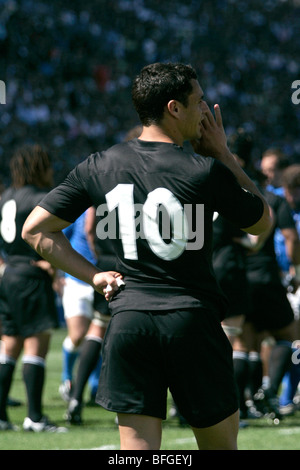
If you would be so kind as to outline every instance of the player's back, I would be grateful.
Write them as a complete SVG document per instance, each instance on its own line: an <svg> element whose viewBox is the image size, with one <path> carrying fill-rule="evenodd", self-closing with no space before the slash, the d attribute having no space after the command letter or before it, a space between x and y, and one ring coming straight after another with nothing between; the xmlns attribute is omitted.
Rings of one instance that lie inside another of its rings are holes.
<svg viewBox="0 0 300 470"><path fill-rule="evenodd" d="M117 214L116 232L112 218L106 218L108 234L114 244L120 259L123 261L122 272L138 276L146 282L159 278L161 283L170 281L176 284L185 282L185 269L194 271L197 278L201 278L201 270L210 271L211 214L210 204L211 190L207 191L208 176L213 163L212 159L198 159L191 154L185 153L182 148L174 144L157 142L145 142L135 139L127 143L116 146L107 151L95 156L90 162L90 172L86 181L89 194L95 195L94 203L97 207L97 213L105 209L106 202L108 212ZM186 219L190 216L195 223L193 233ZM195 257L202 260L202 264L197 267L191 262ZM199 209L198 218L195 217L197 204ZM200 212L206 204L206 211ZM207 242L203 246L204 236ZM186 234L188 224L190 231ZM199 247L195 246L198 241Z"/></svg>
<svg viewBox="0 0 300 470"><path fill-rule="evenodd" d="M41 258L21 237L22 228L25 221L29 214L46 193L35 186L27 185L17 189L11 187L6 190L2 195L0 203L0 232L2 248L7 262L12 262L23 258L36 260Z"/></svg>
<svg viewBox="0 0 300 470"><path fill-rule="evenodd" d="M74 169L60 186L52 191L41 203L42 207L62 219L72 222L90 206L94 204L98 216L106 216L100 223L114 247L117 258L116 270L124 275L127 288L112 300L111 307L114 311L139 308L143 305L155 309L207 306L219 310L224 300L216 281L211 261L212 245L212 220L214 212L218 212L240 227L249 227L257 222L263 211L262 202L240 187L236 179L226 166L212 158L195 155L172 143L143 141L138 138L128 142L116 145L105 151L91 155ZM101 232L98 225L96 232Z"/></svg>
<svg viewBox="0 0 300 470"><path fill-rule="evenodd" d="M98 211L106 204L109 215L107 219L107 231L116 250L118 260L117 269L125 275L126 283L126 294L130 291L140 292L139 303L147 298L147 303L160 308L165 304L175 308L180 302L186 306L198 305L205 297L207 304L216 303L220 300L211 262L212 240L212 216L216 207L231 217L233 201L223 181L224 195L220 184L225 173L227 184L235 184L232 175L214 159L197 156L172 143L148 142L135 139L129 142L117 145L100 154L95 154L84 164L85 172L80 174L80 178ZM120 302L124 308L125 301L120 294ZM115 298L112 303L115 308L117 303ZM115 226L113 219L117 217Z"/></svg>

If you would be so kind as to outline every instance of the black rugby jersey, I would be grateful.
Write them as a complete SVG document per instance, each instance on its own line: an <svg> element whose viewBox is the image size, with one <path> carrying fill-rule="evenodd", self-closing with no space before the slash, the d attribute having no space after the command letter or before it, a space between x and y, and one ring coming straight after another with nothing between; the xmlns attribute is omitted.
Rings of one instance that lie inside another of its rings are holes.
<svg viewBox="0 0 300 470"><path fill-rule="evenodd" d="M229 169L213 158L197 156L174 144L158 142L148 142L135 139L129 142L118 144L105 151L91 155L81 163L67 176L66 180L44 198L40 205L51 213L71 223L90 205L96 205L98 214L104 216L96 233L102 238L105 231L113 243L117 258L116 269L124 275L126 287L114 297L111 303L112 312L133 309L140 310L171 309L203 306L218 309L223 308L224 299L217 285L212 266L212 218L215 210L239 227L249 227L259 220L263 212L263 204L259 198L242 189Z"/></svg>
<svg viewBox="0 0 300 470"><path fill-rule="evenodd" d="M11 187L4 191L1 197L0 204L0 233L1 245L6 263L15 265L25 261L27 263L31 260L40 260L41 258L36 251L31 248L22 238L21 235L24 222L30 213L47 193L36 187L31 185L27 185L18 189Z"/></svg>
<svg viewBox="0 0 300 470"><path fill-rule="evenodd" d="M224 279L226 283L239 281L242 282L246 272L246 249L240 244L234 241L235 238L240 238L245 236L245 232L243 232L238 227L219 215L215 214L214 216L213 231L213 265L216 276L219 281ZM236 286L232 286L233 289Z"/></svg>
<svg viewBox="0 0 300 470"><path fill-rule="evenodd" d="M259 251L247 257L247 274L248 280L252 283L266 284L269 283L281 283L280 270L276 256L274 244L274 237L276 228L283 229L296 229L295 222L292 215L291 209L287 201L282 197L268 191L264 191L265 197L274 212L276 224L264 245Z"/></svg>

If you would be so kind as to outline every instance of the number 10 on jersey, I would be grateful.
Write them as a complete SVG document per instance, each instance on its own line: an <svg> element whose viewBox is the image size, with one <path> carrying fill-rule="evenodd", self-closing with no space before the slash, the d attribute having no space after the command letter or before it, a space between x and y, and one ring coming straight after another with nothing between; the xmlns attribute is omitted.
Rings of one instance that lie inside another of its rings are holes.
<svg viewBox="0 0 300 470"><path fill-rule="evenodd" d="M204 204L197 204L195 213L193 214L191 204L182 205L173 193L168 189L161 187L155 189L149 193L144 204L134 203L134 184L119 184L106 195L106 204L100 205L97 209L97 215L102 218L97 225L96 232L99 239L121 239L125 258L134 260L138 260L137 245L136 240L139 238L146 239L151 249L158 257L170 261L177 258L186 250L198 250L203 247L204 239ZM119 234L117 234L117 217L115 209L118 209Z"/></svg>

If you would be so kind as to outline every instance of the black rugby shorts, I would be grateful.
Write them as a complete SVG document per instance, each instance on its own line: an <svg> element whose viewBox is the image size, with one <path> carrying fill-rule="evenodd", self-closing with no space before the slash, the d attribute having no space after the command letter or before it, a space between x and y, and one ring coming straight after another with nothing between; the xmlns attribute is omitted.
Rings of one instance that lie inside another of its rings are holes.
<svg viewBox="0 0 300 470"><path fill-rule="evenodd" d="M246 321L253 323L253 324L257 331L261 331L265 330L270 331L277 330L285 327L294 321L294 314L290 303L287 297L286 291L281 283L265 284L253 284L250 285L250 293L251 297L250 308L246 316Z"/></svg>
<svg viewBox="0 0 300 470"><path fill-rule="evenodd" d="M157 311L126 311L113 315L106 334L103 346L103 360L96 402L109 411L146 415L166 419L167 393L170 390L181 414L191 426L200 428L214 425L228 417L238 409L238 404L232 362L232 349L216 314L205 309L194 309L161 312Z"/></svg>
<svg viewBox="0 0 300 470"><path fill-rule="evenodd" d="M2 333L9 336L16 336L29 337L41 332L58 327L58 315L55 303L55 299L50 276L45 272L41 271L39 276L33 276L24 274L24 269L20 273L17 269L11 268L6 268L0 286L0 316L2 327Z"/></svg>

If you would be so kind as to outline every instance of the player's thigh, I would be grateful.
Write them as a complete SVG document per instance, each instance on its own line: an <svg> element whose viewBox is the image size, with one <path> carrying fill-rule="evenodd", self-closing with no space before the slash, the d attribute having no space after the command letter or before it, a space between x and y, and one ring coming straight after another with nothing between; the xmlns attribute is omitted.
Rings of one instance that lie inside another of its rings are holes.
<svg viewBox="0 0 300 470"><path fill-rule="evenodd" d="M270 330L272 334L276 340L283 340L292 342L299 338L297 338L297 323L295 319L294 322L293 320L289 324L282 328L274 330Z"/></svg>
<svg viewBox="0 0 300 470"><path fill-rule="evenodd" d="M238 315L231 317L227 318L222 322L222 326L224 330L232 345L233 346L237 347L238 344L240 349L242 346L242 341L241 337L242 331L242 327L245 319L245 315Z"/></svg>
<svg viewBox="0 0 300 470"><path fill-rule="evenodd" d="M91 323L89 318L84 316L73 316L75 317L66 318L66 322L68 331L68 333L74 345L79 345L88 331Z"/></svg>
<svg viewBox="0 0 300 470"><path fill-rule="evenodd" d="M0 355L12 357L13 359L17 360L22 350L23 346L23 342L24 338L20 336L12 336L2 335L0 343Z"/></svg>
<svg viewBox="0 0 300 470"><path fill-rule="evenodd" d="M196 439L199 450L237 450L237 438L239 426L239 411L236 412L224 420L217 424L213 426L205 428L192 428Z"/></svg>
<svg viewBox="0 0 300 470"><path fill-rule="evenodd" d="M104 338L108 325L111 319L111 317L110 313L108 309L105 308L103 309L105 313L102 313L102 310L97 311L96 309L94 312L94 316L92 320L87 334L88 334L100 337L100 338ZM108 303L106 300L104 301Z"/></svg>
<svg viewBox="0 0 300 470"><path fill-rule="evenodd" d="M40 357L45 358L49 349L50 342L51 338L51 330L45 331L24 339L24 354L30 356L36 356Z"/></svg>
<svg viewBox="0 0 300 470"><path fill-rule="evenodd" d="M160 450L161 438L162 430L161 419L149 416L141 415L118 413L118 422L119 426L121 450Z"/></svg>

